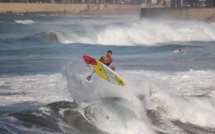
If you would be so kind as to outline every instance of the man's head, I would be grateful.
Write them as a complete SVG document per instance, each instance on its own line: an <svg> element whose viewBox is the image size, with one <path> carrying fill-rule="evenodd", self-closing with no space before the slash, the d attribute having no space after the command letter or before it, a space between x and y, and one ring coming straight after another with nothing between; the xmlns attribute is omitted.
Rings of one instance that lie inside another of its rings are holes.
<svg viewBox="0 0 215 134"><path fill-rule="evenodd" d="M112 51L110 50L107 52L107 56L110 57L111 57L112 53Z"/></svg>

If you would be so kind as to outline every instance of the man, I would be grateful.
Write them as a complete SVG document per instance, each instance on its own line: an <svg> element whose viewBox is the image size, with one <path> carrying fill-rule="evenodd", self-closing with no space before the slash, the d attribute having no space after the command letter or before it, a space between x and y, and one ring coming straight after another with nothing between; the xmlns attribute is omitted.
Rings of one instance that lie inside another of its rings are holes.
<svg viewBox="0 0 215 134"><path fill-rule="evenodd" d="M110 50L108 51L106 56L102 56L100 59L100 61L104 64L108 66L112 63L113 60L111 56L112 55L112 51ZM109 67L114 71L115 71L115 67L113 66Z"/></svg>
<svg viewBox="0 0 215 134"><path fill-rule="evenodd" d="M182 52L185 53L183 52L188 52L189 49L187 48L184 48L180 49L174 49L173 52L175 53Z"/></svg>

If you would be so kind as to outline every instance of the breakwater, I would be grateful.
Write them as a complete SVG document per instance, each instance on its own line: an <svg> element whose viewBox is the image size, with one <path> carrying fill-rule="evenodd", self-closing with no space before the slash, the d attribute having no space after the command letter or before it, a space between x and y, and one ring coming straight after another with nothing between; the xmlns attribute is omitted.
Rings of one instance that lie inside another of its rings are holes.
<svg viewBox="0 0 215 134"><path fill-rule="evenodd" d="M140 18L160 18L167 17L181 19L199 20L214 21L215 21L215 8L141 8Z"/></svg>

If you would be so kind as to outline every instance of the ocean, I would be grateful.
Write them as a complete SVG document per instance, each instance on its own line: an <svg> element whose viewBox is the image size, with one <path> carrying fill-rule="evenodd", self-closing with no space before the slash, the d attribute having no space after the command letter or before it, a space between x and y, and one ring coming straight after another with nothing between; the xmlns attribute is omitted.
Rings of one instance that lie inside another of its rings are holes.
<svg viewBox="0 0 215 134"><path fill-rule="evenodd" d="M92 16L64 16L11 14L0 14L0 133L3 134L215 134L215 128L215 23L189 20L159 19L139 19L139 16L132 15ZM94 74L90 82L85 79L94 71L85 64L82 55L89 55L97 59L106 54L108 50L112 50L113 54L113 61L112 65L116 67L116 71L128 84L124 87L115 85L106 81Z"/></svg>

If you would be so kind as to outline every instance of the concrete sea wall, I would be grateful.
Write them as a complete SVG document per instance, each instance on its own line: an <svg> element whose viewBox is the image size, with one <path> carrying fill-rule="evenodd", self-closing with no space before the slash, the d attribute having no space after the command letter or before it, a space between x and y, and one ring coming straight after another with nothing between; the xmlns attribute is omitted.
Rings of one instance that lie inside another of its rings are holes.
<svg viewBox="0 0 215 134"><path fill-rule="evenodd" d="M133 13L137 14L140 13L140 5L134 5L114 4L64 4L46 3L0 3L0 13L56 13L75 14L96 14L94 13L103 14L126 13Z"/></svg>
<svg viewBox="0 0 215 134"><path fill-rule="evenodd" d="M215 8L141 8L140 18L155 18L170 17L180 19L185 19L198 20L215 21Z"/></svg>

